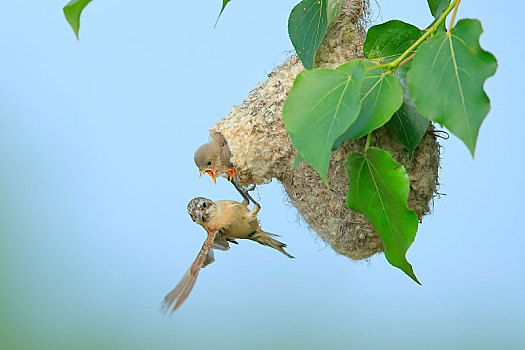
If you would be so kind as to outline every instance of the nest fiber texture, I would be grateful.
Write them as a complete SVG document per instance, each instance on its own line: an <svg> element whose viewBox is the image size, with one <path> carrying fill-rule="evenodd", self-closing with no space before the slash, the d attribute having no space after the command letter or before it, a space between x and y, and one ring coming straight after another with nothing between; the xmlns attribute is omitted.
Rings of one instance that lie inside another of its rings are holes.
<svg viewBox="0 0 525 350"><path fill-rule="evenodd" d="M384 250L380 238L366 218L361 214L348 209L346 202L349 184L348 175L343 163L350 151L364 151L365 139L347 141L336 151L332 152L328 174L329 187L325 186L318 174L311 166L303 162L290 172L296 154L282 120L282 108L296 76L304 69L298 57L292 57L272 72L246 99L241 106L234 106L230 114L213 126L209 132L218 131L225 137L232 153L231 160L243 185L268 183L272 178L277 178L284 186L290 200L310 227L337 252L353 259L362 259ZM419 219L430 211L429 202L435 193L438 176L439 160L439 146L433 133L427 133L416 150L412 160L408 162L408 153L387 128L383 127L373 132L371 144L389 152L396 161L404 165L410 178L409 207L417 212ZM354 29L361 13L356 8L363 8L364 1L346 1L339 19L323 41L316 56L316 66L334 68L352 59L363 58L362 47L365 35Z"/></svg>

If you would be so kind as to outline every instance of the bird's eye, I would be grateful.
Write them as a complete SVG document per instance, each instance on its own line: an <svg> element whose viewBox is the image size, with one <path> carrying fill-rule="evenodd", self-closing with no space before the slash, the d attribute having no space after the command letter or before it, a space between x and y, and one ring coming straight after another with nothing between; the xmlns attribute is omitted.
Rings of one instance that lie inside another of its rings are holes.
<svg viewBox="0 0 525 350"><path fill-rule="evenodd" d="M210 161L208 161L207 164L209 166L213 163Z"/></svg>
<svg viewBox="0 0 525 350"><path fill-rule="evenodd" d="M204 208L206 208L206 203L203 203L202 206Z"/></svg>

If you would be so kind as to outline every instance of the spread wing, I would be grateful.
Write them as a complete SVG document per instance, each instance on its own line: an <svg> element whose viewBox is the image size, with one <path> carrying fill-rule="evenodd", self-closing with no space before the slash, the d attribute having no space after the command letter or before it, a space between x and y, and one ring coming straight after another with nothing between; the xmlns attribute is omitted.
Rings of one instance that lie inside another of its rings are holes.
<svg viewBox="0 0 525 350"><path fill-rule="evenodd" d="M213 244L217 231L208 232L208 236L197 256L195 260L175 288L165 296L163 304L161 308L162 310L167 311L171 309L171 312L175 311L186 299L191 291L196 281L199 272L204 263ZM171 306L175 301L175 306Z"/></svg>

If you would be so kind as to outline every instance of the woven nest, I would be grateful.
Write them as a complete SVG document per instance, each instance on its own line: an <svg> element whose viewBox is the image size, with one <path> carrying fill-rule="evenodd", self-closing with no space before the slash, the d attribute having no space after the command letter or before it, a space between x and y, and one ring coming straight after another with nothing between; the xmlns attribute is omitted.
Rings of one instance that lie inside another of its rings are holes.
<svg viewBox="0 0 525 350"><path fill-rule="evenodd" d="M383 251L382 243L376 231L363 215L347 208L346 201L349 185L348 173L342 164L350 151L364 151L365 139L345 141L337 151L332 152L328 174L329 188L324 184L315 169L303 162L290 172L296 154L282 120L282 108L296 76L304 69L298 57L292 57L268 75L268 79L251 92L241 106L234 106L229 114L211 128L210 132L218 131L225 137L232 153L231 161L235 167L239 180L243 185L267 183L275 177L282 183L292 203L309 227L314 231L338 253L353 259L362 259ZM408 161L408 152L386 128L382 127L373 132L371 144L389 152L395 160L405 166L410 179L409 207L417 212L419 220L430 211L429 203L435 194L438 181L439 147L431 127L415 151L412 160ZM321 45L316 56L316 66L334 68L353 59L364 58L362 47L365 37L358 25L366 11L367 0L349 0L344 3L335 25L330 28Z"/></svg>

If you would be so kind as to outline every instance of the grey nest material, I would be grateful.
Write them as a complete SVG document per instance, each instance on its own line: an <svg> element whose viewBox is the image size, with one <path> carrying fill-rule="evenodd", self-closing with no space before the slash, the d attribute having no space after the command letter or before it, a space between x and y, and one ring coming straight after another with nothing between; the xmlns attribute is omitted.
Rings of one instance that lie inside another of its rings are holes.
<svg viewBox="0 0 525 350"><path fill-rule="evenodd" d="M348 175L343 163L350 151L364 151L365 139L345 141L337 151L332 152L328 174L329 187L324 184L314 168L303 162L290 172L296 153L282 120L282 108L296 76L304 69L298 57L292 57L268 75L268 79L251 92L241 106L234 106L229 114L210 129L210 133L219 132L225 137L232 154L231 162L235 167L239 180L243 185L268 183L272 178L277 178L283 185L292 203L308 225L315 232L338 253L356 260L366 258L383 250L382 243L376 231L363 215L347 208L346 201L349 185ZM429 203L435 194L438 181L439 155L439 146L430 126L429 130L415 151L412 160L408 161L408 152L384 126L372 133L371 145L389 152L395 160L405 166L410 179L409 207L417 212L419 220L430 211ZM316 56L316 66L334 68L353 59L364 58L362 47L365 36L356 26L366 12L367 1L360 0L354 1L349 0L344 3L338 19L323 40Z"/></svg>

